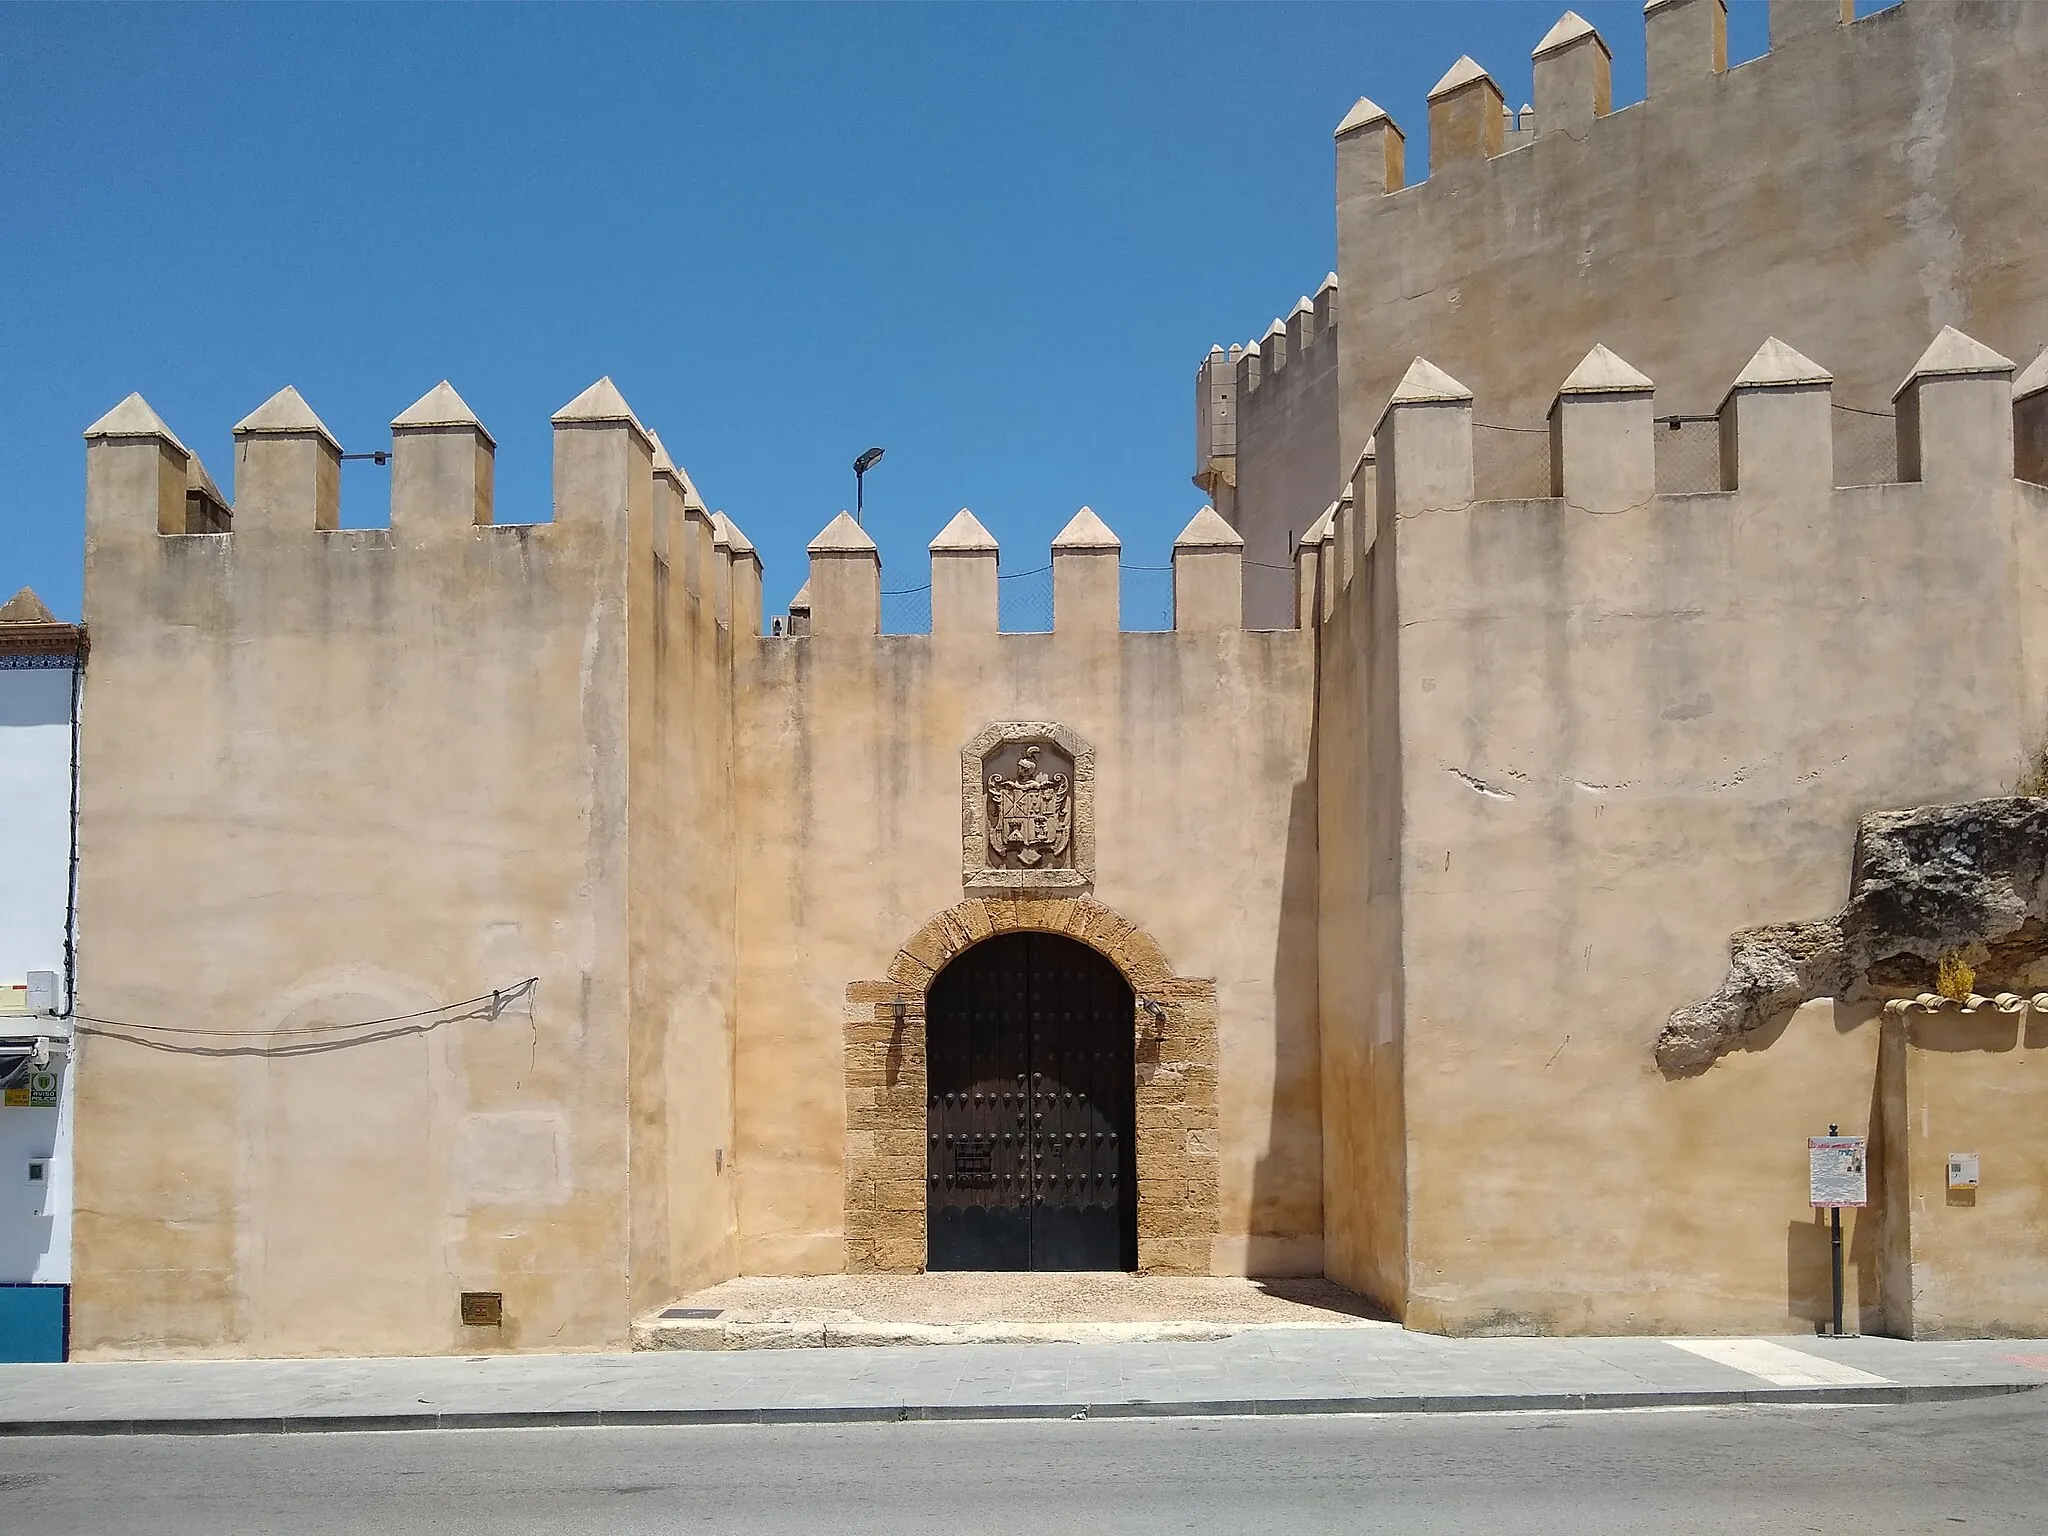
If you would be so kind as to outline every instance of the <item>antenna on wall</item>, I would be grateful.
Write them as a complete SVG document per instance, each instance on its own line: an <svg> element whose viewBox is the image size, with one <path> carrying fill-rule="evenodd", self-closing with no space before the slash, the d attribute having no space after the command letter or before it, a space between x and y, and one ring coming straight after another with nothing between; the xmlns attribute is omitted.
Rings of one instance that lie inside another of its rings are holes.
<svg viewBox="0 0 2048 1536"><path fill-rule="evenodd" d="M885 449L879 446L873 446L861 453L852 464L856 478L856 523L864 526L864 507L863 502L864 474L884 457Z"/></svg>

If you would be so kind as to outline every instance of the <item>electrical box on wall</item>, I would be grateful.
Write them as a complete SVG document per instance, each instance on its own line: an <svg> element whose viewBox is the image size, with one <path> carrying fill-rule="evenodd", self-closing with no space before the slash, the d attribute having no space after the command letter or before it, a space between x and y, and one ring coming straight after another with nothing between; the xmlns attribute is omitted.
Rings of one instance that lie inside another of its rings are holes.
<svg viewBox="0 0 2048 1536"><path fill-rule="evenodd" d="M50 1216L49 1195L51 1184L51 1159L47 1157L33 1157L26 1160L23 1180L27 1198L27 1213L33 1217Z"/></svg>
<svg viewBox="0 0 2048 1536"><path fill-rule="evenodd" d="M61 1013L62 1005L59 973L52 970L30 970L25 974L27 1011L33 1015L53 1016Z"/></svg>

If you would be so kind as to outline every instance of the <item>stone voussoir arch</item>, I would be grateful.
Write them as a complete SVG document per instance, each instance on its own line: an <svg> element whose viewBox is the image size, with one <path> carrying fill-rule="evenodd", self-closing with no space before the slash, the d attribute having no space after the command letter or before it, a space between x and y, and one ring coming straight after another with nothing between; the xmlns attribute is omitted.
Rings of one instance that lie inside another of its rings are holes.
<svg viewBox="0 0 2048 1536"><path fill-rule="evenodd" d="M1214 979L1178 976L1151 935L1113 909L1089 897L996 897L971 897L932 916L896 953L882 978L850 983L845 995L845 1262L848 1272L918 1272L926 1262L927 1108L925 1065L925 1002L930 983L949 962L975 944L999 934L1026 931L1064 935L1088 945L1116 965L1134 993L1138 1262L1141 1273L1207 1274L1217 1223L1217 1000Z"/></svg>

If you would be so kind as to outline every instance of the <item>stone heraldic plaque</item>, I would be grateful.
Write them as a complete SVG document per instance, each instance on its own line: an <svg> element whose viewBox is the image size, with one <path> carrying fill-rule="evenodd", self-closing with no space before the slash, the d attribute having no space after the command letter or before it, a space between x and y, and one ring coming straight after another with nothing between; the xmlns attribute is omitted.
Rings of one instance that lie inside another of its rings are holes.
<svg viewBox="0 0 2048 1536"><path fill-rule="evenodd" d="M1868 1205L1867 1186L1866 1139L1861 1137L1815 1137L1809 1139L1810 1205L1817 1209L1862 1208Z"/></svg>
<svg viewBox="0 0 2048 1536"><path fill-rule="evenodd" d="M1057 722L1003 722L989 726L963 748L961 763L963 883L971 893L1077 893L1092 886L1094 875L1094 756L1088 742Z"/></svg>

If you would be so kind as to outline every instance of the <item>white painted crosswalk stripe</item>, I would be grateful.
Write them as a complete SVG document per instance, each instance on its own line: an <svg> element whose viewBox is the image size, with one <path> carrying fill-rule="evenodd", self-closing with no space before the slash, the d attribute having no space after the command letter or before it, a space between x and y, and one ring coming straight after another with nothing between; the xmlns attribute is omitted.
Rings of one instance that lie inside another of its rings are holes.
<svg viewBox="0 0 2048 1536"><path fill-rule="evenodd" d="M1766 1340L1750 1338L1667 1339L1675 1347L1731 1367L1778 1386L1837 1386L1889 1384L1888 1378Z"/></svg>

